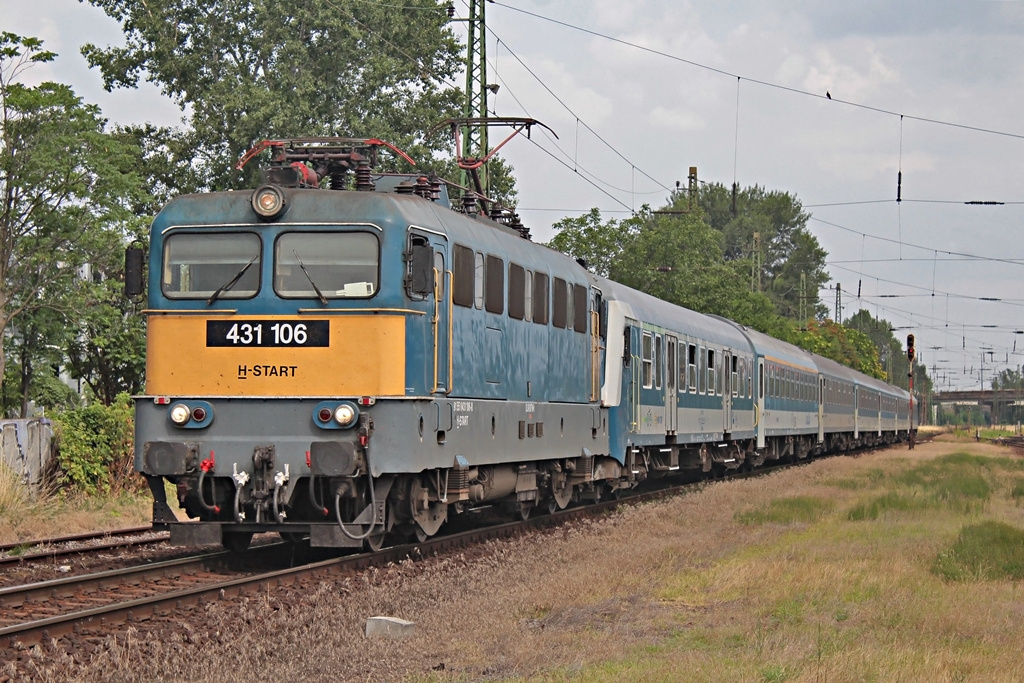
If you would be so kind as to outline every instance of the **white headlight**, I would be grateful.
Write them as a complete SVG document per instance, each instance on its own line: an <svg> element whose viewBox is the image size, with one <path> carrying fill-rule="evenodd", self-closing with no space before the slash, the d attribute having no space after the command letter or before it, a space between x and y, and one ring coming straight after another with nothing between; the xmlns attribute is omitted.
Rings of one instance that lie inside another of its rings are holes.
<svg viewBox="0 0 1024 683"><path fill-rule="evenodd" d="M336 408L334 415L335 420L342 426L349 426L355 418L355 410L351 405L345 404L341 404Z"/></svg>
<svg viewBox="0 0 1024 683"><path fill-rule="evenodd" d="M191 412L188 406L184 404L178 403L171 408L170 413L170 417L173 422L178 425L184 425L189 421Z"/></svg>
<svg viewBox="0 0 1024 683"><path fill-rule="evenodd" d="M282 190L272 185L264 185L257 189L252 196L251 201L253 209L260 217L269 219L275 217L281 213L284 207L285 201L285 197Z"/></svg>

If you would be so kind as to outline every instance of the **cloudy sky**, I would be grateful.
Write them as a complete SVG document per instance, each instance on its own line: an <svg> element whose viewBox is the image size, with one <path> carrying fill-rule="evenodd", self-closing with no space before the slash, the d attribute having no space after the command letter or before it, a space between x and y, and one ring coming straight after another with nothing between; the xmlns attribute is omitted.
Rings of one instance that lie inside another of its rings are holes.
<svg viewBox="0 0 1024 683"><path fill-rule="evenodd" d="M552 221L597 207L609 218L622 218L643 204L661 205L677 180L685 185L688 167L697 166L700 180L763 186L796 194L813 217L808 226L828 253L833 285L841 284L844 318L863 308L892 322L899 338L913 331L920 353L940 388L976 388L995 371L1024 364L1024 319L1024 4L1021 0L864 0L857 2L784 0L700 2L681 0L501 0L487 5L489 80L502 86L490 104L499 116L532 116L554 129L559 139L535 132L532 141L514 141L502 151L516 168L522 216L538 240L550 239ZM43 38L61 56L32 75L67 82L115 122L177 123L181 114L152 87L107 95L78 52L81 43L118 44L119 26L96 9L71 0L1 1L0 29ZM824 290L821 299L834 310L835 290ZM897 172L902 171L902 203L896 203ZM1000 205L967 205L967 201L1004 202Z"/></svg>

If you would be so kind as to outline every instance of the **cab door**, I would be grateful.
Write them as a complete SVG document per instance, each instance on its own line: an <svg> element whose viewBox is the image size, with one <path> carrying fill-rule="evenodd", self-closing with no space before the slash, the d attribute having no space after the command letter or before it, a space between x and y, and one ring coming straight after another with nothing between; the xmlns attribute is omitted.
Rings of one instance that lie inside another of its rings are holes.
<svg viewBox="0 0 1024 683"><path fill-rule="evenodd" d="M442 235L424 232L414 229L409 232L409 295L427 303L429 344L425 350L428 388L432 394L448 394L452 391L453 373L452 354L452 285L453 275L449 261L447 239Z"/></svg>

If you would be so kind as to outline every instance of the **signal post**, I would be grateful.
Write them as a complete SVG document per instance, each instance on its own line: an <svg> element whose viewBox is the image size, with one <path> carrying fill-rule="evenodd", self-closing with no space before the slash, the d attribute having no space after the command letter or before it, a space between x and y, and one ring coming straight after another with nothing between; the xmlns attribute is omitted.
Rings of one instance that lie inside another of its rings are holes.
<svg viewBox="0 0 1024 683"><path fill-rule="evenodd" d="M916 432L913 426L914 408L913 383L913 366L916 355L915 345L915 338L913 334L908 334L907 339L907 355L909 363L908 374L908 381L910 397L910 406L909 417L910 421L908 442L910 451L914 449L915 443Z"/></svg>

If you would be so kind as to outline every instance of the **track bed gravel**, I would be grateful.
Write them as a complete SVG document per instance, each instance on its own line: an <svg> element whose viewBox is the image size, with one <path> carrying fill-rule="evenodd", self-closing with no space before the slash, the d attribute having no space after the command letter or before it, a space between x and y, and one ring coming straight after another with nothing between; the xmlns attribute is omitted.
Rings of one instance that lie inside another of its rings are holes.
<svg viewBox="0 0 1024 683"><path fill-rule="evenodd" d="M577 667L627 655L635 646L660 644L683 624L736 619L740 604L719 604L709 608L659 601L656 576L711 565L728 553L786 531L770 526L737 526L733 512L778 496L822 493L822 481L858 467L860 458L831 458L761 478L712 484L690 495L624 509L602 518L582 520L522 537L489 542L451 556L420 558L336 580L320 579L186 608L169 621L134 623L118 635L65 647L42 646L20 653L16 664L0 669L0 682L11 679L150 681L155 680L358 680L473 680L538 675L559 671L570 675ZM406 640L366 639L363 634L366 618L378 615L394 616L416 622L416 633ZM934 443L873 453L871 459L926 458L958 447ZM970 448L1004 455L1011 451L973 443Z"/></svg>

